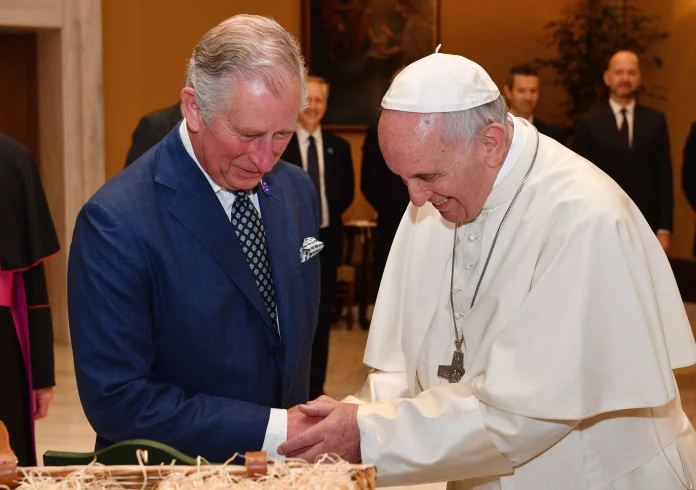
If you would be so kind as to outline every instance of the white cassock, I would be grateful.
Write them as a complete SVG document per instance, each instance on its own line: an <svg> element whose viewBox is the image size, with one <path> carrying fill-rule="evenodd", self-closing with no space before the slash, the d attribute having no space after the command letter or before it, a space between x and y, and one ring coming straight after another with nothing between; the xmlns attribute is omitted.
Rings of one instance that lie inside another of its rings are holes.
<svg viewBox="0 0 696 490"><path fill-rule="evenodd" d="M468 309L498 227L533 160L538 132L523 119L514 118L515 134L499 180L476 221L459 227L455 267L454 304L458 327L464 331L465 376L455 385L437 377L438 365L451 363L455 343L449 293L454 229L430 204L407 209L392 247L373 317L364 362L374 368L360 392L346 400L362 404L358 411L363 461L377 466L379 486L449 481L449 488L523 490L666 490L691 488L696 480L696 433L682 410L672 369L696 363L696 344L668 261L654 234L634 204L616 184L592 164L545 136L539 135L538 154L530 175L500 232L473 308Z"/></svg>

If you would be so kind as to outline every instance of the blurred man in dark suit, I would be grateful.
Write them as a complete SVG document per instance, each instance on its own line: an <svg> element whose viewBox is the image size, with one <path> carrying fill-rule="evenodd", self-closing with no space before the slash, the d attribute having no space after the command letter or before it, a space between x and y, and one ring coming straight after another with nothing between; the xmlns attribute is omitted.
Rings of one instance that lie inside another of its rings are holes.
<svg viewBox="0 0 696 490"><path fill-rule="evenodd" d="M317 329L315 334L312 352L309 397L313 399L323 394L323 387L326 375L333 300L335 295L338 268L342 262L343 240L343 226L342 215L354 199L354 175L352 158L348 141L321 127L321 121L326 112L330 85L320 77L308 76L307 81L307 105L299 117L299 125L281 158L300 167L308 173L314 184L319 201L320 230L318 239L324 243L324 249L320 255L321 263L321 296Z"/></svg>
<svg viewBox="0 0 696 490"><path fill-rule="evenodd" d="M673 188L671 160L667 124L663 113L636 103L636 94L641 84L641 78L638 55L630 51L619 51L613 55L604 74L604 82L610 90L609 101L578 119L574 139L574 150L600 168L619 184L635 203L655 232L665 252L669 250L673 216Z"/></svg>
<svg viewBox="0 0 696 490"><path fill-rule="evenodd" d="M362 149L361 191L370 204L378 213L374 239L373 254L373 267L374 283L378 289L383 274L390 248L402 217L409 202L408 189L399 176L389 170L380 150L377 132L377 123L368 128Z"/></svg>
<svg viewBox="0 0 696 490"><path fill-rule="evenodd" d="M169 107L155 111L144 116L140 120L132 136L132 143L127 155L124 168L132 163L147 151L158 143L181 121L182 117L181 102L177 103Z"/></svg>
<svg viewBox="0 0 696 490"><path fill-rule="evenodd" d="M684 148L684 158L682 170L682 186L685 194L692 208L696 211L696 122L694 122ZM693 254L696 258L696 236L694 239Z"/></svg>
<svg viewBox="0 0 696 490"><path fill-rule="evenodd" d="M408 190L401 178L389 170L379 147L377 128L378 122L368 127L362 149L361 180L361 190L366 199L378 214L377 219L377 226L374 232L373 259L373 275L375 287L379 288L386 264L389 252L401 219L409 202ZM402 70L406 66L401 66L392 74L391 83Z"/></svg>
<svg viewBox="0 0 696 490"><path fill-rule="evenodd" d="M506 84L504 87L504 94L509 106L509 110L514 116L521 117L529 121L543 134L563 144L563 134L560 127L545 122L540 120L533 115L539 98L539 79L538 72L530 65L523 64L512 67L508 73Z"/></svg>

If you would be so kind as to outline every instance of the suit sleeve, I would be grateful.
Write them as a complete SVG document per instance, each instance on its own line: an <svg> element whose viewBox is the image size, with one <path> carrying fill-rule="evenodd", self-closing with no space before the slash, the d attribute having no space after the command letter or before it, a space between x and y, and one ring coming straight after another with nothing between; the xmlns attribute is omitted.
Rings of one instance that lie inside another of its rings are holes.
<svg viewBox="0 0 696 490"><path fill-rule="evenodd" d="M381 485L415 484L444 480L454 481L512 473L513 468L544 452L566 436L577 425L577 421L553 421L520 416L490 407L476 398L468 384L448 384L429 389L414 397L394 398L361 404L358 410L358 421L361 437L361 450L363 462L378 466Z"/></svg>
<svg viewBox="0 0 696 490"><path fill-rule="evenodd" d="M43 262L23 272L26 296L27 300L32 372L32 378L34 389L48 388L55 385L53 335L51 313L48 301L46 281Z"/></svg>
<svg viewBox="0 0 696 490"><path fill-rule="evenodd" d="M150 149L157 141L153 142L151 137L152 125L147 117L140 118L140 120L132 136L132 141L131 146L128 151L124 168L128 166Z"/></svg>
<svg viewBox="0 0 696 490"><path fill-rule="evenodd" d="M581 156L594 163L591 146L591 137L589 131L587 118L584 117L579 119L576 125L573 142L573 150Z"/></svg>
<svg viewBox="0 0 696 490"><path fill-rule="evenodd" d="M385 165L378 142L377 132L369 128L366 134L362 149L361 180L361 191L372 207L380 214L382 208L381 203L383 198L380 194L382 177Z"/></svg>
<svg viewBox="0 0 696 490"><path fill-rule="evenodd" d="M661 229L671 231L673 223L673 209L674 205L673 188L673 175L669 139L667 125L665 118L661 115L660 120L657 159L657 173L660 211L658 228Z"/></svg>
<svg viewBox="0 0 696 490"><path fill-rule="evenodd" d="M687 139L684 149L684 157L682 171L682 186L685 194L692 208L696 211L696 122L692 126L690 134Z"/></svg>
<svg viewBox="0 0 696 490"><path fill-rule="evenodd" d="M136 232L125 225L99 202L89 201L80 213L75 227L68 265L68 306L78 388L85 413L92 426L99 435L113 442L139 438L154 440L167 444L193 457L200 455L214 462L223 462L235 453L261 449L270 413L270 408L238 400L200 394L187 393L183 388L158 378L151 368L158 363L155 333L151 327L153 319L153 298L157 293L157 277L153 276L150 261L139 244Z"/></svg>

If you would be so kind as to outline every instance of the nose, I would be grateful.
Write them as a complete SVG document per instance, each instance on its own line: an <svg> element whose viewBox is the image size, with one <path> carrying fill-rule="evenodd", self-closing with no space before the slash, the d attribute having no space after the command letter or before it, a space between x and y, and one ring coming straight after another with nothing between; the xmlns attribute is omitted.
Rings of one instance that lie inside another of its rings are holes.
<svg viewBox="0 0 696 490"><path fill-rule="evenodd" d="M410 200L416 207L420 207L424 205L430 198L433 194L433 192L422 188L420 185L414 184L410 184L408 187L409 196Z"/></svg>
<svg viewBox="0 0 696 490"><path fill-rule="evenodd" d="M251 158L252 161L259 171L264 173L268 172L273 168L275 161L273 151L272 138L259 138Z"/></svg>

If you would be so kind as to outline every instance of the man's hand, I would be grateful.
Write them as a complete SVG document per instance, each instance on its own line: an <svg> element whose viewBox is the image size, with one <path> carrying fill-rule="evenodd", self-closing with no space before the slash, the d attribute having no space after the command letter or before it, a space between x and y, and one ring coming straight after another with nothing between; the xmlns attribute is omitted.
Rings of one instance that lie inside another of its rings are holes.
<svg viewBox="0 0 696 490"><path fill-rule="evenodd" d="M49 407L53 400L54 394L53 388L44 388L42 389L37 389L33 391L34 397L34 417L36 421L43 418L47 415Z"/></svg>
<svg viewBox="0 0 696 490"><path fill-rule="evenodd" d="M278 447L278 453L288 457L304 459L311 463L316 461L318 457L326 453L334 453L350 463L357 463L361 462L360 441L360 434L357 419L358 404L339 403L335 405L328 403L320 403L319 399L310 405L305 406L319 413L329 413L324 419L318 418L322 421L293 439L289 437L287 442Z"/></svg>
<svg viewBox="0 0 696 490"><path fill-rule="evenodd" d="M671 240L670 241L671 234L668 232L658 231L656 235L665 253L668 253L670 248L670 244Z"/></svg>
<svg viewBox="0 0 696 490"><path fill-rule="evenodd" d="M327 396L323 395L321 397L309 402L305 405L298 405L288 410L288 431L287 435L288 441L295 438L300 435L305 431L313 427L320 422L333 411L333 410L339 403Z"/></svg>

